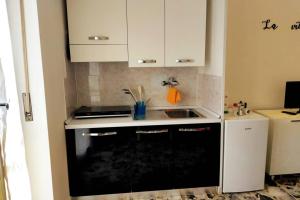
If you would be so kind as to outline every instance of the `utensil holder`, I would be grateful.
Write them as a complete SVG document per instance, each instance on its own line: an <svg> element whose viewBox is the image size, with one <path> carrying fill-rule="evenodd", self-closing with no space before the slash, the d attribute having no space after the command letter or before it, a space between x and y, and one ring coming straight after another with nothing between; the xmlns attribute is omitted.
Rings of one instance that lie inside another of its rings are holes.
<svg viewBox="0 0 300 200"><path fill-rule="evenodd" d="M146 115L146 105L144 101L138 101L134 106L134 120L140 120L145 119Z"/></svg>

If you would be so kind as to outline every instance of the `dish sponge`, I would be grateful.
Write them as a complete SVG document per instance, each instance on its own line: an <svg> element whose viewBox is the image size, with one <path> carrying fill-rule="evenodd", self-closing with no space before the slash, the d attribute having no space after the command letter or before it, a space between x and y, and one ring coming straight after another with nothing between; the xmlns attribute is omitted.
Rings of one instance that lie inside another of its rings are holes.
<svg viewBox="0 0 300 200"><path fill-rule="evenodd" d="M167 96L167 100L169 103L174 105L175 104L179 103L181 100L181 95L179 91L176 87L169 87Z"/></svg>

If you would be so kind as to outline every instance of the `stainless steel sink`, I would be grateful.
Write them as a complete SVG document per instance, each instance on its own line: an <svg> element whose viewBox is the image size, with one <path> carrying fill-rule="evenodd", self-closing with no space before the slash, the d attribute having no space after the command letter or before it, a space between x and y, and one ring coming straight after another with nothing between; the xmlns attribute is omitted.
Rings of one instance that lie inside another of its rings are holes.
<svg viewBox="0 0 300 200"><path fill-rule="evenodd" d="M165 110L166 115L170 118L204 118L206 117L202 115L196 111L192 109L173 109L171 110Z"/></svg>

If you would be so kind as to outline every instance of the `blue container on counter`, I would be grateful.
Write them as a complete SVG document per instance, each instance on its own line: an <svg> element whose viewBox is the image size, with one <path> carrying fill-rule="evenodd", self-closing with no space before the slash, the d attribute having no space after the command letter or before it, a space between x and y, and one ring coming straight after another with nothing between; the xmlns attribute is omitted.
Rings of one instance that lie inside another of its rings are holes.
<svg viewBox="0 0 300 200"><path fill-rule="evenodd" d="M140 120L145 119L146 113L146 105L144 101L138 101L134 106L134 120Z"/></svg>

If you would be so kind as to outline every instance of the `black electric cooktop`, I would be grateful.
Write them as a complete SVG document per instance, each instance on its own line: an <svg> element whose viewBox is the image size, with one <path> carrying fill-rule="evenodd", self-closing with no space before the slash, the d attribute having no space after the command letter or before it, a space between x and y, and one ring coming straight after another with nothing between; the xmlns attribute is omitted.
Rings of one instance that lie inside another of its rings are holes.
<svg viewBox="0 0 300 200"><path fill-rule="evenodd" d="M83 106L74 111L74 117L77 119L96 118L111 117L127 117L131 115L131 110L130 106L93 106L89 107L85 106Z"/></svg>

